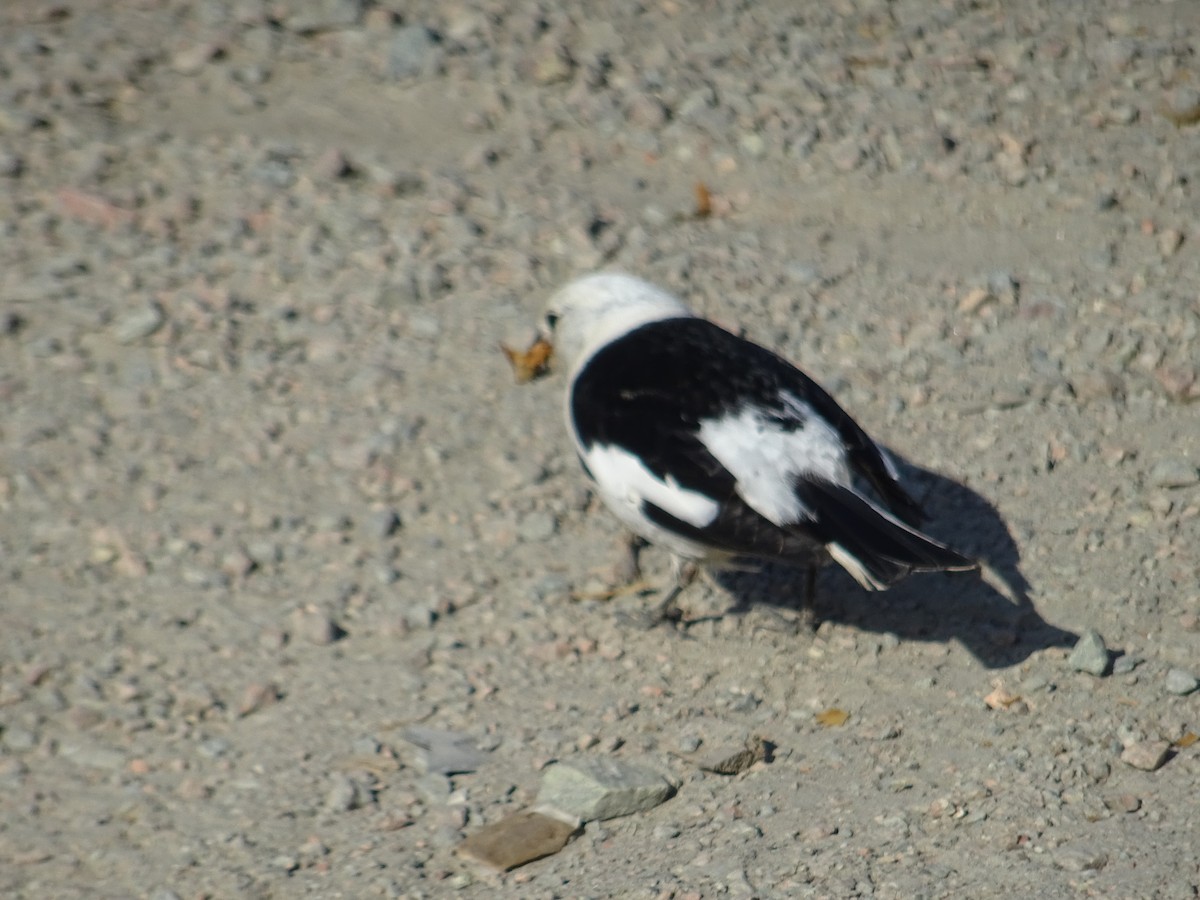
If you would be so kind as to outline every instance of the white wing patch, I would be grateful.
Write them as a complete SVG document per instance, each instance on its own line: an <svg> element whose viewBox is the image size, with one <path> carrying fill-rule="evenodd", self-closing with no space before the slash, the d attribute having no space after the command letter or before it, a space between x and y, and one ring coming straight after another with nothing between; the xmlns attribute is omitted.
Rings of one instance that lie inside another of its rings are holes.
<svg viewBox="0 0 1200 900"><path fill-rule="evenodd" d="M647 469L639 457L617 446L595 444L584 453L584 463L614 509L628 524L631 516L635 522L645 521L640 508L643 501L648 501L675 518L698 528L703 528L712 523L719 513L719 502L705 494L684 488L672 478L661 479Z"/></svg>
<svg viewBox="0 0 1200 900"><path fill-rule="evenodd" d="M781 526L812 518L811 513L797 497L794 488L797 478L807 476L845 485L851 483L843 444L835 429L803 401L785 393L780 395L785 407L804 422L804 427L788 430L772 420L769 413L758 407L748 407L735 416L702 421L699 436L709 451L736 479L738 493L746 503L770 521Z"/></svg>

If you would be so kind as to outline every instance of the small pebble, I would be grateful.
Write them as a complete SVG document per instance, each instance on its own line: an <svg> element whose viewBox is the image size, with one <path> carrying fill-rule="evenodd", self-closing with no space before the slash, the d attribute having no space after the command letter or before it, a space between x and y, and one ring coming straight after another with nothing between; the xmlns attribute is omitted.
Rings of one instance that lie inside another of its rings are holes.
<svg viewBox="0 0 1200 900"><path fill-rule="evenodd" d="M1123 654L1113 662L1112 674L1117 675L1123 675L1134 671L1140 665L1145 661L1142 658L1128 654Z"/></svg>
<svg viewBox="0 0 1200 900"><path fill-rule="evenodd" d="M558 524L553 514L546 511L536 511L524 516L518 521L517 532L520 539L528 543L537 543L545 541L552 537L557 532Z"/></svg>
<svg viewBox="0 0 1200 900"><path fill-rule="evenodd" d="M1094 847L1069 845L1058 849L1054 852L1053 861L1058 867L1069 872L1097 871L1102 869L1108 864L1108 854Z"/></svg>
<svg viewBox="0 0 1200 900"><path fill-rule="evenodd" d="M1101 678L1108 670L1109 666L1109 654L1104 640L1099 633L1094 630L1088 629L1079 640L1068 658L1068 663L1073 670L1086 672Z"/></svg>
<svg viewBox="0 0 1200 900"><path fill-rule="evenodd" d="M119 320L114 329L114 336L121 344L131 344L153 334L163 325L165 320L161 308L154 303L139 310L128 314L123 318Z"/></svg>
<svg viewBox="0 0 1200 900"><path fill-rule="evenodd" d="M436 44L429 30L423 25L415 24L402 27L396 30L391 39L388 54L388 75L394 80L400 81L415 78L423 74L431 64L437 48Z"/></svg>
<svg viewBox="0 0 1200 900"><path fill-rule="evenodd" d="M1130 745L1121 752L1121 760L1131 767L1145 771L1155 771L1165 763L1171 748L1170 742L1163 740L1145 740Z"/></svg>
<svg viewBox="0 0 1200 900"><path fill-rule="evenodd" d="M292 615L291 620L293 633L316 646L326 646L340 639L346 633L328 616L316 608L297 609Z"/></svg>
<svg viewBox="0 0 1200 900"><path fill-rule="evenodd" d="M1200 482L1200 467L1190 460L1180 457L1162 459L1152 467L1147 477L1148 484L1152 487L1171 489L1189 487Z"/></svg>
<svg viewBox="0 0 1200 900"><path fill-rule="evenodd" d="M1187 695L1197 690L1200 685L1200 681L1188 671L1172 667L1167 673L1165 679L1165 688L1169 693L1177 695Z"/></svg>
<svg viewBox="0 0 1200 900"><path fill-rule="evenodd" d="M338 775L333 777L324 804L326 809L331 812L348 812L362 807L366 799L364 792L357 781L345 775Z"/></svg>

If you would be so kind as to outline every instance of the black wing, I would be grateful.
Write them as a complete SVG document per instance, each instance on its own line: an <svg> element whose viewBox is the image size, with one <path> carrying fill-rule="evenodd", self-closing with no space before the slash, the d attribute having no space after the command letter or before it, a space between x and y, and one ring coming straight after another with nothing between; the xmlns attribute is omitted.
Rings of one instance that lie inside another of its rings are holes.
<svg viewBox="0 0 1200 900"><path fill-rule="evenodd" d="M572 400L574 422L585 448L595 442L614 443L637 453L657 476L673 475L682 485L720 499L733 494L734 479L701 445L698 436L701 421L739 412L748 404L756 406L787 430L804 427L803 415L782 400L785 393L809 407L832 426L845 446L849 467L875 490L888 509L905 523L917 525L921 518L919 505L892 476L878 446L826 391L786 360L701 318L680 318L646 324L605 347L594 356L576 378Z"/></svg>
<svg viewBox="0 0 1200 900"><path fill-rule="evenodd" d="M678 318L644 325L599 350L575 377L571 399L572 421L585 450L596 444L618 446L637 455L654 475L715 499L721 508L716 520L703 527L691 525L646 501L641 511L654 522L697 541L729 553L807 562L826 545L835 545L851 560L844 564L866 588L887 587L913 571L973 568L974 562L914 530L921 514L918 505L892 476L879 448L826 391L781 357L699 318ZM781 527L759 514L738 495L736 478L711 454L699 437L701 422L739 413L749 405L760 409L785 431L801 428L805 422L801 403L831 424L845 446L850 467L873 487L896 519L885 515L848 487L802 479L794 487L813 519ZM785 393L799 403L784 403Z"/></svg>

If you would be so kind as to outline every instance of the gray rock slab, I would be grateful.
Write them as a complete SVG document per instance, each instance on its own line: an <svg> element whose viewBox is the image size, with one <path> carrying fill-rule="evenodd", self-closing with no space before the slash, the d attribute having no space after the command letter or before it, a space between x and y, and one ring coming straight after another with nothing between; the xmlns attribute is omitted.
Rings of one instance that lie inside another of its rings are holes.
<svg viewBox="0 0 1200 900"><path fill-rule="evenodd" d="M659 771L649 767L607 758L583 758L558 763L545 771L537 802L576 816L585 821L610 819L653 808L673 795L675 788Z"/></svg>
<svg viewBox="0 0 1200 900"><path fill-rule="evenodd" d="M469 736L458 732L419 726L413 726L403 732L404 739L421 749L420 760L426 771L447 775L473 772L486 758L486 754L477 748Z"/></svg>

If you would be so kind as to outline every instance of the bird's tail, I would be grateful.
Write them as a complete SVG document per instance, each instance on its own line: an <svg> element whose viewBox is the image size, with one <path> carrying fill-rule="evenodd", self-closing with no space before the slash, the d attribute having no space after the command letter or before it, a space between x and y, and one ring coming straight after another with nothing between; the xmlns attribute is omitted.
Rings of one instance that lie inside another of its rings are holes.
<svg viewBox="0 0 1200 900"><path fill-rule="evenodd" d="M979 568L979 563L936 541L873 504L850 488L824 481L806 481L797 486L797 494L816 519L816 526L827 541L827 549L831 556L867 590L880 590L888 588L912 572L925 571L967 571Z"/></svg>

